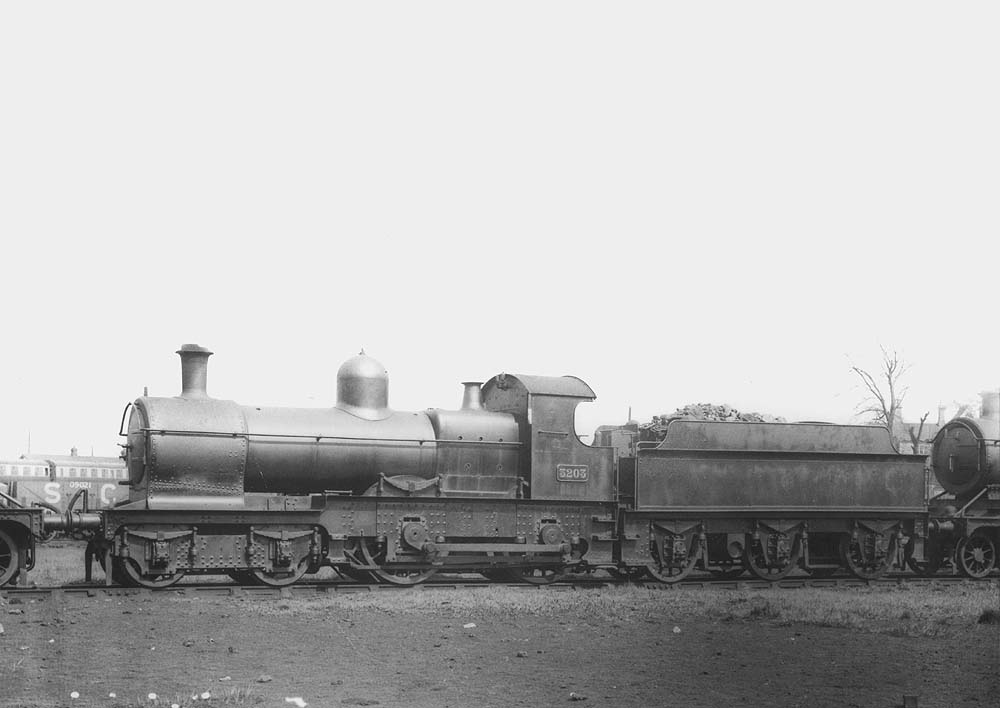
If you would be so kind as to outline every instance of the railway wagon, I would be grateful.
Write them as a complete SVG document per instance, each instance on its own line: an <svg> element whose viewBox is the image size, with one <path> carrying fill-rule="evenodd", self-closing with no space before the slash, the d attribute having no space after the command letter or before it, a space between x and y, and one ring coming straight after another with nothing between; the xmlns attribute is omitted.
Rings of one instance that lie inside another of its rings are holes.
<svg viewBox="0 0 1000 708"><path fill-rule="evenodd" d="M25 455L13 460L0 460L0 483L10 496L24 506L43 505L50 510L65 512L69 501L82 490L86 490L89 506L93 508L106 508L128 498L128 489L120 484L127 479L124 463L120 458L77 455L75 448L70 455L57 455L43 454Z"/></svg>

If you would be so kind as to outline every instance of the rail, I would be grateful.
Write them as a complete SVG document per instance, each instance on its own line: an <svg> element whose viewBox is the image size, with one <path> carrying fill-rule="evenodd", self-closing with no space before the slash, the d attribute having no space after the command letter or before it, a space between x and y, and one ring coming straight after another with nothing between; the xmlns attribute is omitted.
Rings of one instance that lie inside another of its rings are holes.
<svg viewBox="0 0 1000 708"><path fill-rule="evenodd" d="M438 578L413 586L361 583L350 580L303 582L283 587L221 583L195 583L175 585L165 589L97 585L91 584L38 587L7 586L0 589L0 597L12 604L43 598L75 598L99 600L110 597L137 596L169 597L184 596L203 597L282 598L305 597L328 594L407 592L427 592L464 589L472 591L497 587L498 583L480 579ZM927 586L932 587L964 586L982 583L998 583L998 576L976 579L959 576L928 577L909 575L891 575L876 579L865 580L846 576L824 578L798 577L769 581L752 578L723 579L707 577L694 577L670 585L654 581L605 578L573 578L543 585L517 582L499 583L502 587L536 591L561 592L628 586L629 585L667 592L703 589L742 591L749 590L791 590L807 588L845 589L863 587Z"/></svg>

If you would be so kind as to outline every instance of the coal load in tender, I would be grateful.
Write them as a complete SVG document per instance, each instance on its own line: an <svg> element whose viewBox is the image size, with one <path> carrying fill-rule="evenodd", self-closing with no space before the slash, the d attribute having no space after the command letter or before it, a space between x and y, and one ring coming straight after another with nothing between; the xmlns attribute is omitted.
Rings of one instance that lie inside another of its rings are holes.
<svg viewBox="0 0 1000 708"><path fill-rule="evenodd" d="M669 414L653 416L651 423L639 424L640 440L647 441L662 441L665 436L668 423L673 420L700 420L742 422L770 422L781 423L786 422L785 418L754 412L742 412L726 404L719 404L700 403L686 405Z"/></svg>

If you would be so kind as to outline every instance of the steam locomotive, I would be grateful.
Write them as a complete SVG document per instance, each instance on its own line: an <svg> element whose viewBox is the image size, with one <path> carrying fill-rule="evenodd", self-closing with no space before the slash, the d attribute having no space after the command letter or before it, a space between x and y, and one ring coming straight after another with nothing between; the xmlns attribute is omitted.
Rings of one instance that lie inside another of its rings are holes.
<svg viewBox="0 0 1000 708"><path fill-rule="evenodd" d="M338 369L336 405L319 409L254 407L207 395L207 348L181 346L182 391L174 398L142 396L127 408L121 431L129 500L106 510L70 507L61 517L40 519L37 509L0 508L0 584L31 568L35 536L45 528L92 529L87 553L104 567L107 581L162 589L188 575L225 574L240 582L284 587L325 566L361 581L413 585L439 572L480 573L486 577L548 584L567 571L607 570L615 575L677 582L697 570L725 576L745 573L775 581L797 568L822 576L843 567L860 578L875 578L896 566L931 573L950 561L969 576L982 577L994 571L1000 515L1000 431L988 422L960 418L941 429L931 458L939 481L952 497L927 505L923 456L895 454L885 429L861 426L672 421L662 441L586 446L574 432L575 407L596 394L579 378L500 374L483 384L467 381L459 409L398 412L389 408L387 371L363 352Z"/></svg>

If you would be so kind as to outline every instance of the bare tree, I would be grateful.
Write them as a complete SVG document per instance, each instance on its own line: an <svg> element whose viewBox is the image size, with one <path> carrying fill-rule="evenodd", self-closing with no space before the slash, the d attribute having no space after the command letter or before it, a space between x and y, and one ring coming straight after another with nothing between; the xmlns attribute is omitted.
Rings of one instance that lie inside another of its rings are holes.
<svg viewBox="0 0 1000 708"><path fill-rule="evenodd" d="M899 419L902 406L908 387L902 385L901 380L909 367L895 350L891 352L884 347L880 347L882 354L881 369L874 375L857 366L852 366L852 370L857 374L868 391L868 395L859 406L858 414L872 414L874 422L883 425L888 429L893 446L899 451L895 436L896 422L903 423ZM917 435L918 440L928 414L924 414ZM911 440L915 439L911 430ZM916 441L913 448L916 452Z"/></svg>
<svg viewBox="0 0 1000 708"><path fill-rule="evenodd" d="M912 450L914 454L918 454L920 452L919 448L926 419L929 415L929 410L920 418L919 425L915 431L913 425L909 426L908 431L912 446Z"/></svg>

